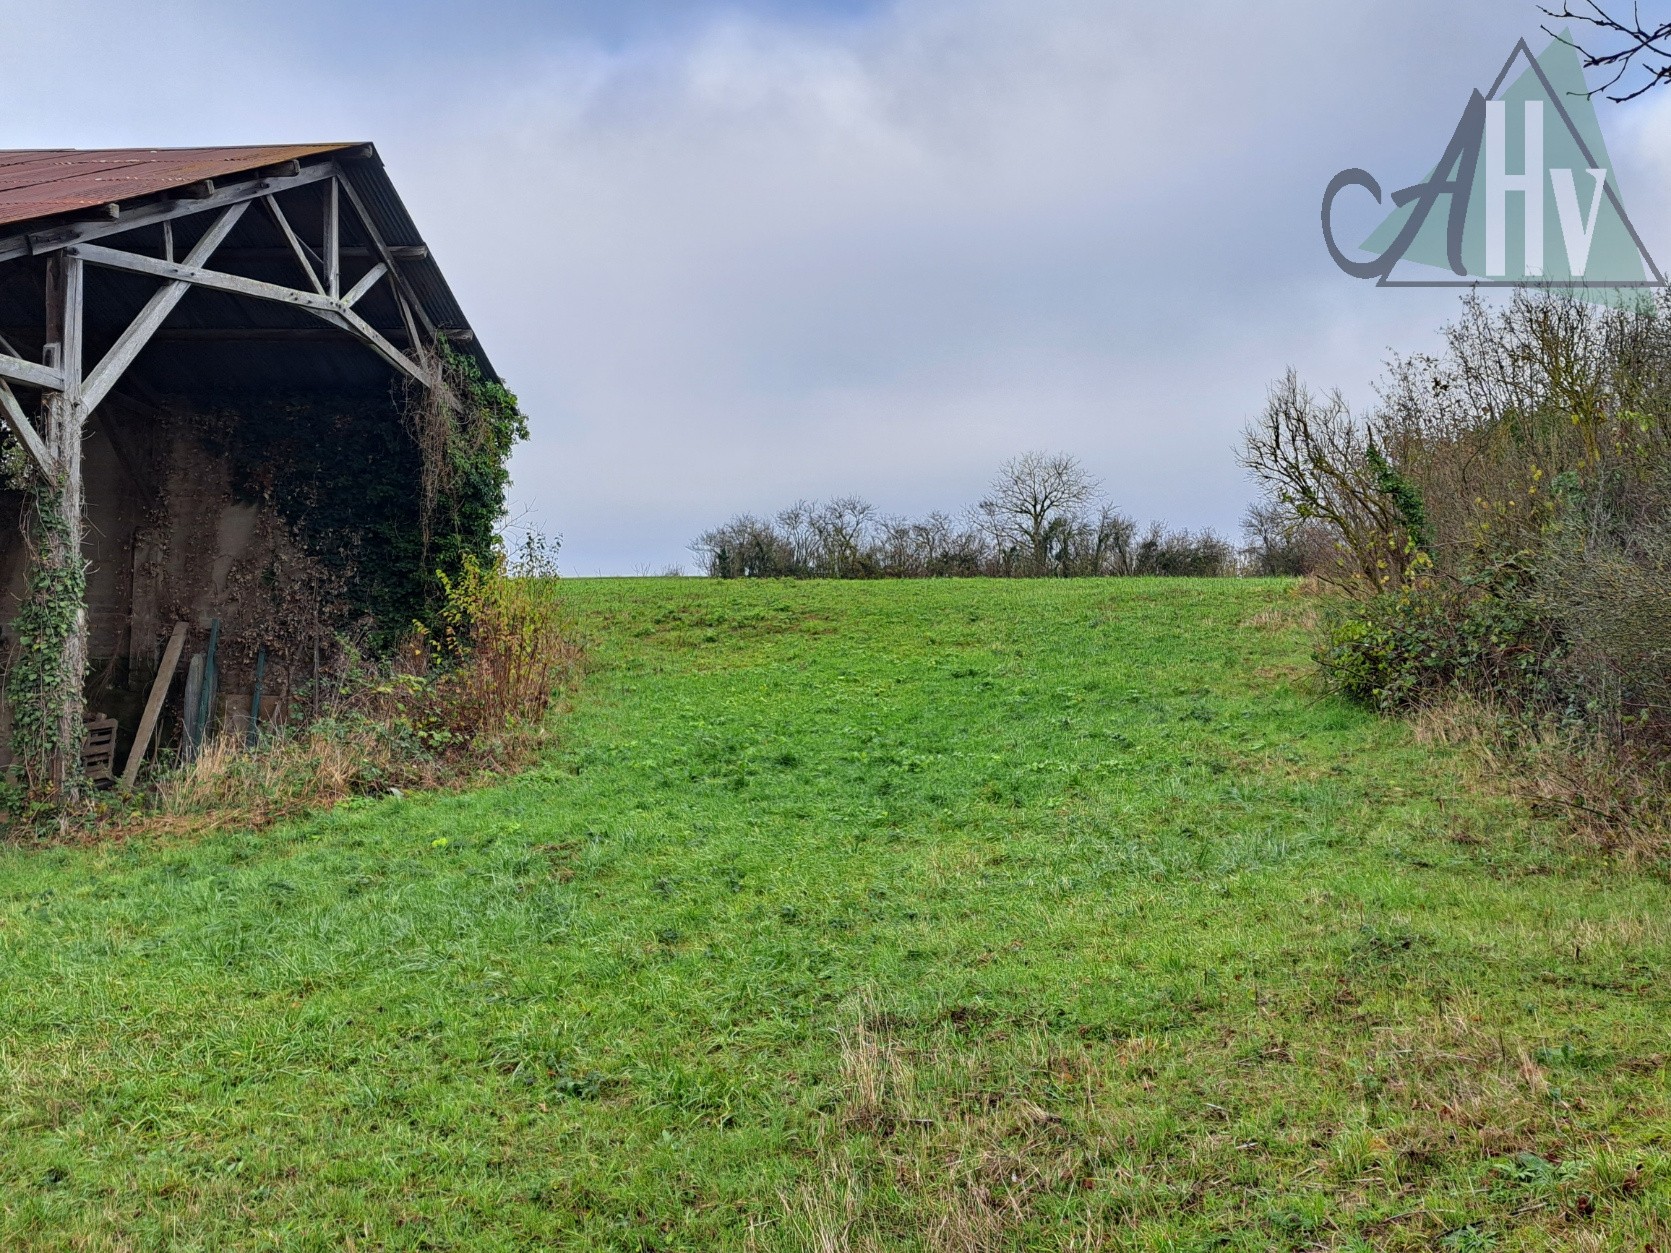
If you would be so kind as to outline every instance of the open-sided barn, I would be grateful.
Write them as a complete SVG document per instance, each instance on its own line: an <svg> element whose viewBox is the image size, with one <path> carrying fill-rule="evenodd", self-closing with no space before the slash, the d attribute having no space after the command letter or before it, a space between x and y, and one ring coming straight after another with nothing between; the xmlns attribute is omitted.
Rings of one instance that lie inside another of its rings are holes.
<svg viewBox="0 0 1671 1253"><path fill-rule="evenodd" d="M33 744L37 767L60 777L84 735L83 713L124 754L157 688L168 735L282 713L281 705L312 680L320 643L346 627L401 627L420 610L432 570L487 547L503 493L503 457L519 418L371 144L356 143L236 148L0 151L0 536L0 644L9 677L0 711L0 766L11 742ZM460 393L487 393L499 409L470 431ZM166 688L153 682L163 664L181 677Z"/></svg>

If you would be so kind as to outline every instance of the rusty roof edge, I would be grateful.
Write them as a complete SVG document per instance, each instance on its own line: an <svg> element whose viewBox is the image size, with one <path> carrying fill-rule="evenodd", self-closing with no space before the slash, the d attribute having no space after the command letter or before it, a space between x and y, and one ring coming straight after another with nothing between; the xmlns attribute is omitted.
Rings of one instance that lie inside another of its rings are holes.
<svg viewBox="0 0 1671 1253"><path fill-rule="evenodd" d="M120 214L114 219L88 218L93 204L5 224L14 230L0 237L0 262L54 248L69 242L112 234L154 223L150 220L123 219ZM263 194L265 184L283 184L282 175L263 179L259 172L295 159L309 169L336 159L343 150L371 149L375 146L364 142L326 145L289 145L288 150L307 149L302 157L278 158L230 169L226 173L256 176L218 189L234 197ZM129 205L140 210L156 207L173 190L192 186L202 181L201 177L191 177L159 189L112 197L99 203L116 204L124 212ZM187 216L208 210L227 200L222 196L209 201L179 201L177 210L168 216ZM44 249L36 242L44 238L51 240ZM52 238L61 231L65 237L60 241Z"/></svg>

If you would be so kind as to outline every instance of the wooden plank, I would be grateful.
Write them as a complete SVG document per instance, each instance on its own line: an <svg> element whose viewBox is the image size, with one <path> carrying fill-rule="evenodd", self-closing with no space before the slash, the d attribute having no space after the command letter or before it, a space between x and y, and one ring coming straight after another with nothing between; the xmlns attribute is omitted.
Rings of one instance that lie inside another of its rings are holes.
<svg viewBox="0 0 1671 1253"><path fill-rule="evenodd" d="M9 384L0 379L0 411L7 427L23 446L45 481L50 482L56 477L55 464L45 444L28 419Z"/></svg>
<svg viewBox="0 0 1671 1253"><path fill-rule="evenodd" d="M191 283L212 289L299 307L357 335L393 365L427 386L431 383L427 372L387 341L373 328L339 301L323 296L260 281L89 244L73 244L63 250L66 257L97 265Z"/></svg>
<svg viewBox="0 0 1671 1253"><path fill-rule="evenodd" d="M379 262L364 276L341 298L344 306L351 308L371 290L388 272L388 264Z"/></svg>
<svg viewBox="0 0 1671 1253"><path fill-rule="evenodd" d="M434 382L427 370L404 354L350 309L345 308L340 311L342 322L390 363L427 388L433 386Z"/></svg>
<svg viewBox="0 0 1671 1253"><path fill-rule="evenodd" d="M332 298L338 297L340 293L340 250L339 179L333 178L326 183L325 197L323 250L326 270L326 290Z"/></svg>
<svg viewBox="0 0 1671 1253"><path fill-rule="evenodd" d="M149 301L87 378L83 386L83 401L89 411L98 405L190 288L192 283L181 280L165 284ZM231 231L248 207L248 201L227 207L186 256L184 264L193 267L201 267Z"/></svg>
<svg viewBox="0 0 1671 1253"><path fill-rule="evenodd" d="M340 185L363 230L383 261L389 265L391 276L397 288L403 292L428 336L433 338L437 332L417 296L395 262L395 255L378 230L369 212L350 179L339 168ZM415 334L412 342L421 342Z"/></svg>
<svg viewBox="0 0 1671 1253"><path fill-rule="evenodd" d="M185 282L212 289L305 308L311 311L333 313L342 307L328 296L176 262L172 263L158 259L92 244L72 244L63 249L66 256L82 259L91 264Z"/></svg>
<svg viewBox="0 0 1671 1253"><path fill-rule="evenodd" d="M41 255L72 243L89 241L219 209L264 195L315 184L333 176L335 171L334 163L323 162L304 168L295 176L271 176L219 187L204 200L181 200L165 199L125 208L119 221L91 220L75 222L36 231L0 238L0 261L28 255Z"/></svg>
<svg viewBox="0 0 1671 1253"><path fill-rule="evenodd" d="M0 354L0 379L26 384L50 391L63 391L64 377L62 371L56 368L37 364L12 355Z"/></svg>
<svg viewBox="0 0 1671 1253"><path fill-rule="evenodd" d="M289 245L292 253L316 292L324 294L325 290L302 242L298 237L288 221L276 199L269 195L261 199Z"/></svg>
<svg viewBox="0 0 1671 1253"><path fill-rule="evenodd" d="M188 664L184 694L181 751L181 760L188 763L195 758L197 751L196 716L202 698L204 665L204 653L194 653Z"/></svg>
<svg viewBox="0 0 1671 1253"><path fill-rule="evenodd" d="M187 635L187 623L179 622L174 628L148 698L120 783L122 791L131 790L160 715L161 710L174 677Z"/></svg>

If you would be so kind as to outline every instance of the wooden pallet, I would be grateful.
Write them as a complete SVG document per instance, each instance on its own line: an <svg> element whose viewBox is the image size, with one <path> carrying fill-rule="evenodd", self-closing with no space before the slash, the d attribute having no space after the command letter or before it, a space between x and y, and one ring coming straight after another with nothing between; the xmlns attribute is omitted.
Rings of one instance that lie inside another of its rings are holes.
<svg viewBox="0 0 1671 1253"><path fill-rule="evenodd" d="M118 722L111 718L100 718L88 721L85 725L85 736L81 752L82 767L85 778L94 783L104 783L112 781L115 776L114 768Z"/></svg>

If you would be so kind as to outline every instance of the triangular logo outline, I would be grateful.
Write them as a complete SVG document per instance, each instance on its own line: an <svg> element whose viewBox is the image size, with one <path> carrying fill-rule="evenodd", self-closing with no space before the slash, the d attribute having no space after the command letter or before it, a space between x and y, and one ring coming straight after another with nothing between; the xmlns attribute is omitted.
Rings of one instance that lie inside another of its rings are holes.
<svg viewBox="0 0 1671 1253"><path fill-rule="evenodd" d="M1663 288L1669 285L1626 211L1616 178L1606 178L1601 189L1639 261L1651 278L1606 280L1586 276L1561 279L1529 277L1514 278L1462 277L1441 279L1423 278L1397 279L1391 275L1406 259L1401 253L1374 276L1378 287L1518 288L1523 287L1586 289ZM1510 52L1484 99L1496 101L1509 83L1511 73L1522 56L1530 68L1545 101L1552 105L1568 136L1589 168L1612 168L1599 162L1559 91L1523 36ZM1569 36L1556 36L1545 55L1558 44L1574 47ZM1396 219L1398 208L1375 229L1380 232ZM1341 180L1356 174L1369 179L1365 171L1342 172ZM1345 268L1345 258L1336 253L1336 260ZM1513 83L1524 81L1525 73L1515 76ZM1325 203L1325 234L1329 233ZM1478 174L1476 150L1476 165L1470 177ZM1428 264L1411 258L1413 264Z"/></svg>

